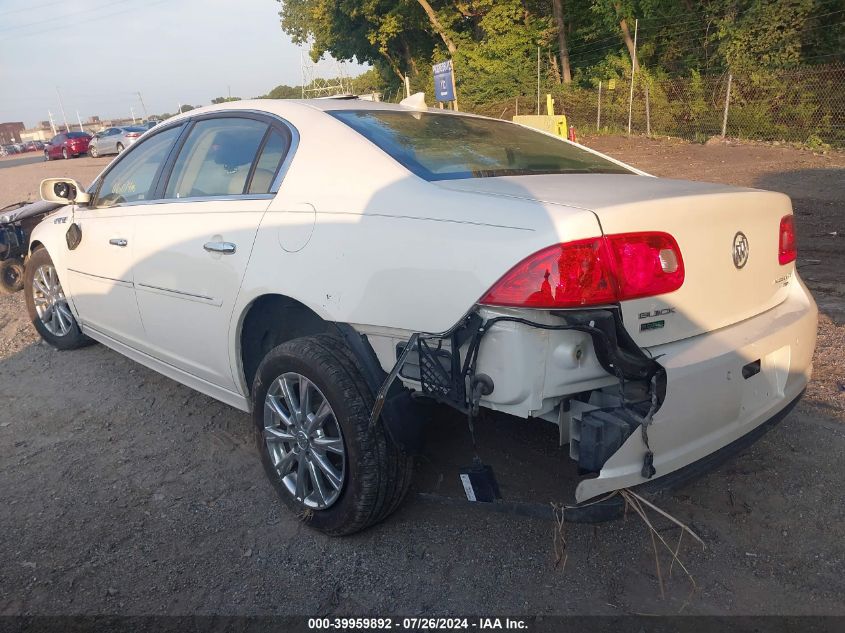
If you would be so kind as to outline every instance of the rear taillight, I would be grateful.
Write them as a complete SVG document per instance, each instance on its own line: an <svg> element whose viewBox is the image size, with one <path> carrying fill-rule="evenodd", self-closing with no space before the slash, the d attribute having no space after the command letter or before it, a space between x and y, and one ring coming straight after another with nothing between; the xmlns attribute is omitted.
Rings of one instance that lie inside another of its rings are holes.
<svg viewBox="0 0 845 633"><path fill-rule="evenodd" d="M673 236L659 232L617 234L565 243L546 248L520 262L507 273L480 299L479 303L498 306L544 308L564 308L606 304L641 297L658 295L676 291L684 282L684 268L680 250Z"/></svg>
<svg viewBox="0 0 845 633"><path fill-rule="evenodd" d="M140 133L134 132L130 133L126 133L125 136L128 138L136 138L140 136Z"/></svg>
<svg viewBox="0 0 845 633"><path fill-rule="evenodd" d="M784 265L794 261L797 256L797 248L793 215L787 215L782 218L780 222L779 237L779 250L778 259L780 264Z"/></svg>

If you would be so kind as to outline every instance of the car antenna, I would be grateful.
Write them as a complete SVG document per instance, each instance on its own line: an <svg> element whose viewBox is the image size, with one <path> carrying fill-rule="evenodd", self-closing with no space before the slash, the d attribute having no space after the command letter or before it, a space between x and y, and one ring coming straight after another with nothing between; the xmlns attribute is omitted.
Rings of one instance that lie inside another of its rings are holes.
<svg viewBox="0 0 845 633"><path fill-rule="evenodd" d="M409 108L420 110L427 110L428 106L425 102L425 92L417 92L401 100L399 105Z"/></svg>

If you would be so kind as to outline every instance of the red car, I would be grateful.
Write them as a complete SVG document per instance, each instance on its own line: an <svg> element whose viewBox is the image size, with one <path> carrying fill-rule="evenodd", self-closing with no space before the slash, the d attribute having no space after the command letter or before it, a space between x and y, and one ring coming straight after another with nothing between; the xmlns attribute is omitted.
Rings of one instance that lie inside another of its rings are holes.
<svg viewBox="0 0 845 633"><path fill-rule="evenodd" d="M83 132L69 132L56 135L50 142L45 145L44 150L45 160L61 158L68 159L87 152L91 135Z"/></svg>

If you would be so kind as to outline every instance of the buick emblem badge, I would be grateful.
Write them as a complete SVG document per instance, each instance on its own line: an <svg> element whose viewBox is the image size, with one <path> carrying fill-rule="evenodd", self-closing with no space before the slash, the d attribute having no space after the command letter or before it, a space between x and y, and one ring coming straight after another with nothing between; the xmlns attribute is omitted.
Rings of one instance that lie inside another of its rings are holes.
<svg viewBox="0 0 845 633"><path fill-rule="evenodd" d="M733 247L732 254L734 266L738 269L742 269L747 263L749 255L749 245L748 240L744 233L740 231L735 234L733 241Z"/></svg>

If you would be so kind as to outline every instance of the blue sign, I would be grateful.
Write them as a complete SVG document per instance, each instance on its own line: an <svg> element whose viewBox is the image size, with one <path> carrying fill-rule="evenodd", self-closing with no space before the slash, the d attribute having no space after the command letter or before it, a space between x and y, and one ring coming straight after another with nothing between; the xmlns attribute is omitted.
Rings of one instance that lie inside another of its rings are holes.
<svg viewBox="0 0 845 633"><path fill-rule="evenodd" d="M434 85L434 90L436 101L443 102L455 101L452 60L448 60L437 64L433 65Z"/></svg>

